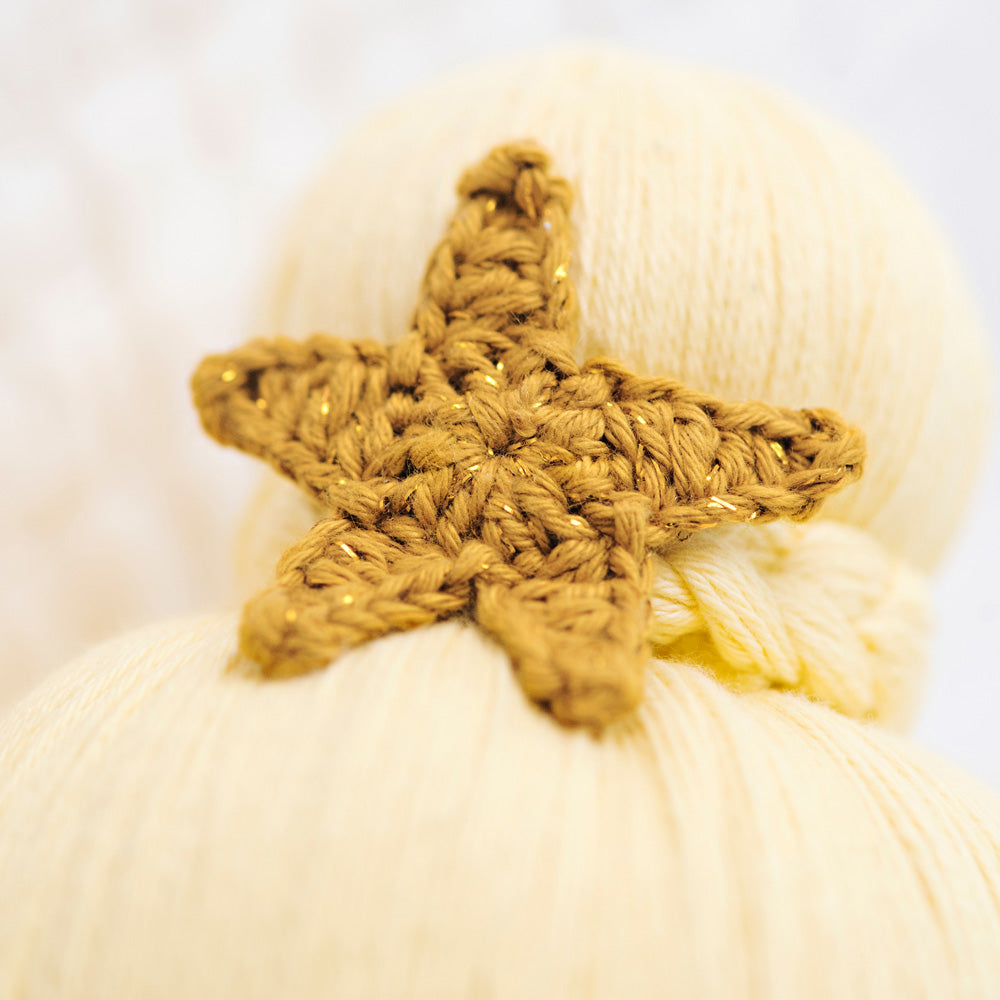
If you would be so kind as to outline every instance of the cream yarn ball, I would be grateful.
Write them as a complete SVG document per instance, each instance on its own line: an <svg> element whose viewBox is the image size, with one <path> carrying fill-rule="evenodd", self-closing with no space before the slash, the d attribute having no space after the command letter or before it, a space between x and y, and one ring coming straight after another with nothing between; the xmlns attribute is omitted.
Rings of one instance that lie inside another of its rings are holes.
<svg viewBox="0 0 1000 1000"><path fill-rule="evenodd" d="M835 407L869 435L867 475L827 507L825 521L709 532L658 568L654 658L640 711L599 738L561 728L524 700L501 649L459 621L392 636L348 653L333 667L284 683L254 683L224 670L236 649L234 613L154 627L102 646L48 682L0 724L0 995L175 998L603 998L981 1000L1000 995L1000 806L983 790L861 717L903 722L914 700L926 605L924 580L958 521L981 452L987 396L983 341L963 285L932 224L877 156L846 131L752 85L609 53L574 52L497 64L446 81L378 116L351 139L301 207L255 332L396 338L405 330L425 259L449 212L457 173L499 141L531 135L577 189L575 280L581 297L583 356L601 352L726 397ZM285 488L269 483L248 517L240 550L241 589L251 589L311 512Z"/></svg>
<svg viewBox="0 0 1000 1000"><path fill-rule="evenodd" d="M554 169L573 184L576 254L571 269L581 304L580 358L606 354L643 373L663 375L727 399L752 398L789 406L829 405L866 432L870 454L863 480L825 505L825 516L862 527L889 550L923 571L935 566L954 531L981 463L989 427L990 361L977 313L945 242L933 222L881 156L846 129L747 81L666 66L622 52L570 52L480 68L422 91L374 117L344 144L302 203L279 256L276 280L260 308L253 333L299 337L320 330L342 337L396 341L408 327L426 260L454 209L454 185L462 170L499 142L529 136L550 151Z"/></svg>
<svg viewBox="0 0 1000 1000"><path fill-rule="evenodd" d="M685 662L652 662L643 704L633 720L598 739L562 728L526 703L503 653L471 628L452 622L392 637L291 683L252 684L224 670L235 649L236 614L150 628L104 645L47 684L0 726L0 993L17 997L267 1000L337 998L556 1000L682 997L694 1000L989 1000L1000 987L1000 809L985 794L885 734L799 697L769 691L736 695Z"/></svg>

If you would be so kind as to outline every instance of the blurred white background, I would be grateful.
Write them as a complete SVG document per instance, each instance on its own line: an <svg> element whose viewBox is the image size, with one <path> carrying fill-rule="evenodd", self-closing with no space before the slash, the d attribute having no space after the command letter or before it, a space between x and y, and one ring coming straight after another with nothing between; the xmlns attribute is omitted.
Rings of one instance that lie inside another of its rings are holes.
<svg viewBox="0 0 1000 1000"><path fill-rule="evenodd" d="M0 9L0 567L0 704L97 639L145 621L202 609L227 592L231 538L240 506L256 474L254 463L211 444L198 429L187 393L188 376L202 353L239 343L270 243L296 193L349 124L404 89L451 67L507 51L579 39L615 41L674 59L716 65L771 81L857 127L885 150L937 213L970 273L995 339L1000 326L1000 288L993 273L1000 254L999 6L991 0L901 0L797 3L792 0L508 0L503 4L430 0L243 2L179 0L3 0ZM917 739L1000 789L1000 734L993 715L1000 704L1000 457L996 447L965 533L935 585L939 616L933 670Z"/></svg>

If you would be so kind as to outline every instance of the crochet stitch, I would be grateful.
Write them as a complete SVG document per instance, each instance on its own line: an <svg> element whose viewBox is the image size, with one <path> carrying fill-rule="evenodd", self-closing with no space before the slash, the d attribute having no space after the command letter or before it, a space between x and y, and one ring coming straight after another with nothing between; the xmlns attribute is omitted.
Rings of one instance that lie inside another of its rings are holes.
<svg viewBox="0 0 1000 1000"><path fill-rule="evenodd" d="M217 440L264 459L319 501L328 512L279 562L276 582L246 604L240 632L241 649L269 676L287 676L324 666L345 649L382 635L466 612L507 650L524 692L564 723L601 727L638 705L647 658L653 554L718 523L808 518L824 498L861 476L864 436L828 409L789 410L754 402L725 403L664 378L638 376L606 358L578 364L573 355L578 307L569 268L571 191L566 181L550 174L547 155L533 143L499 146L459 181L460 206L430 260L412 330L394 346L315 335L305 341L257 340L232 353L205 358L192 381L203 426Z"/></svg>

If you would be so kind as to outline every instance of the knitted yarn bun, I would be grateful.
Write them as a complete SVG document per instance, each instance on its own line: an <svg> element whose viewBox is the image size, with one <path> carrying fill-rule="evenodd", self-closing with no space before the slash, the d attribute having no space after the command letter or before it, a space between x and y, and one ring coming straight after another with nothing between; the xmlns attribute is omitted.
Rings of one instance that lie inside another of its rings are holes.
<svg viewBox="0 0 1000 1000"><path fill-rule="evenodd" d="M983 336L952 258L924 213L878 157L846 131L748 83L661 66L618 53L573 52L495 64L451 78L379 115L353 136L301 206L253 333L397 341L407 333L427 257L454 208L454 180L496 144L528 136L543 144L576 193L570 277L580 298L579 358L601 355L727 399L834 408L868 437L865 473L808 522L719 525L691 536L654 565L652 646L641 705L597 734L560 725L523 695L504 649L462 617L390 635L345 651L334 664L286 681L253 680L236 669L238 614L160 625L106 644L65 669L0 722L0 945L0 997L342 998L548 1000L683 997L695 1000L983 1000L1000 995L1000 804L984 789L885 730L910 716L925 650L926 579L957 525L981 455L988 394ZM276 476L265 483L241 529L237 558L241 599L273 579L276 557L311 526L321 510Z"/></svg>

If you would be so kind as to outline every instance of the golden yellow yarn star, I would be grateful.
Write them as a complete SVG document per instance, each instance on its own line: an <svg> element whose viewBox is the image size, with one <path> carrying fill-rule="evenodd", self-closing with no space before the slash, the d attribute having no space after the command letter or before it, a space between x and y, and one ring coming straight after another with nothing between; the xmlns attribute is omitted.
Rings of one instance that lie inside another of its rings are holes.
<svg viewBox="0 0 1000 1000"><path fill-rule="evenodd" d="M602 726L639 703L646 660L652 556L694 531L727 522L807 517L822 499L861 474L863 436L826 410L791 411L754 403L727 404L666 379L641 377L604 358L578 364L573 355L577 300L569 277L571 189L549 171L546 153L530 143L498 147L460 179L460 207L429 263L412 330L394 346L315 335L304 342L257 340L230 354L206 358L192 382L203 425L217 440L263 458L320 502L328 513L280 560L275 583L246 604L240 632L241 649L270 676L292 675L323 666L349 646L458 614L470 615L505 648L525 693L565 723Z"/></svg>

